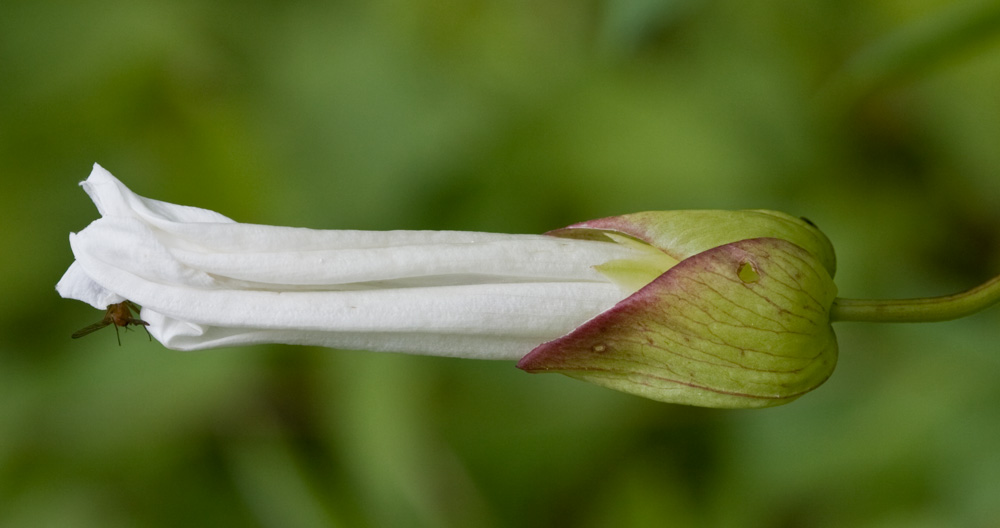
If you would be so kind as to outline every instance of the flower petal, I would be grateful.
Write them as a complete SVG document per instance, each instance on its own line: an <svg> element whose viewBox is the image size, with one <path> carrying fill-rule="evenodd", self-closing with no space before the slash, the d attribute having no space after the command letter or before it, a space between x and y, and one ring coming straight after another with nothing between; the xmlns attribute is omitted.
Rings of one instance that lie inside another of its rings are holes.
<svg viewBox="0 0 1000 528"><path fill-rule="evenodd" d="M330 231L236 223L212 211L160 202L137 196L98 165L83 186L105 216L69 238L77 260L57 287L63 296L83 299L96 306L109 299L129 299L143 306L141 315L152 335L170 348L193 349L227 345L274 342L488 358L518 359L538 343L563 335L628 295L593 268L610 260L634 258L641 253L633 247L607 242L580 241L537 235L418 231Z"/></svg>

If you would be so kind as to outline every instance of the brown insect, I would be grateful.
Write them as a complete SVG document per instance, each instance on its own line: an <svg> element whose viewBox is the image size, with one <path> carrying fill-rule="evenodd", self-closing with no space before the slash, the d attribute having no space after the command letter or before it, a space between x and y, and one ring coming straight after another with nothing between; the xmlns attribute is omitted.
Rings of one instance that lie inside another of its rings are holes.
<svg viewBox="0 0 1000 528"><path fill-rule="evenodd" d="M128 325L142 326L151 340L151 336L146 328L149 323L132 316L132 311L139 313L140 307L134 303L126 300L120 303L109 305L103 318L101 321L81 329L72 334L73 339L80 338L109 325L114 325L119 346L121 345L120 338L118 331L118 326L127 328Z"/></svg>

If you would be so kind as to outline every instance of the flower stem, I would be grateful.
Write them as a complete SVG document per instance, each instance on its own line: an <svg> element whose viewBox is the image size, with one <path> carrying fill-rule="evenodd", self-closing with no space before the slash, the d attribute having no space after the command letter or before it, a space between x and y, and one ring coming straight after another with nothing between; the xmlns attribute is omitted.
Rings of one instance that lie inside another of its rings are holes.
<svg viewBox="0 0 1000 528"><path fill-rule="evenodd" d="M1000 275L982 284L964 292L941 297L893 300L848 299L836 298L831 308L831 321L894 322L930 322L951 320L968 316L984 309L1000 301Z"/></svg>

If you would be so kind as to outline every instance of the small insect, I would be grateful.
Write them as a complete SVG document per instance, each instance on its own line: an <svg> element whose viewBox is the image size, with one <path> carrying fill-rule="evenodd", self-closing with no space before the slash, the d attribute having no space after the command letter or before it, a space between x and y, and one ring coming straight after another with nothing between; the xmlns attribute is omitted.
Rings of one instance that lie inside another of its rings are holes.
<svg viewBox="0 0 1000 528"><path fill-rule="evenodd" d="M72 334L73 339L80 338L109 325L114 326L119 346L121 345L120 338L118 331L118 326L127 328L128 325L142 326L151 340L151 336L146 328L149 323L132 316L132 311L139 313L140 307L134 303L126 300L126 301L108 306L105 315L101 321L81 329Z"/></svg>

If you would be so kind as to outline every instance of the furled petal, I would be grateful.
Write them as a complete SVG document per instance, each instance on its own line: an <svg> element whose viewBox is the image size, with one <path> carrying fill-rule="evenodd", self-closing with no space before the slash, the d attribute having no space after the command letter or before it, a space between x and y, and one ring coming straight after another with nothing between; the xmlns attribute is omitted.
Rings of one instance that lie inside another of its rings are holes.
<svg viewBox="0 0 1000 528"><path fill-rule="evenodd" d="M227 345L273 342L473 357L518 359L537 344L565 334L628 295L594 268L610 261L640 258L654 250L609 242L564 239L541 235L513 235L443 231L334 231L241 224L215 212L156 201L136 195L97 165L83 186L104 216L70 238L76 261L56 287L63 296L80 299L98 308L127 299L143 306L141 318L149 323L149 331L166 346L178 349L195 349Z"/></svg>

